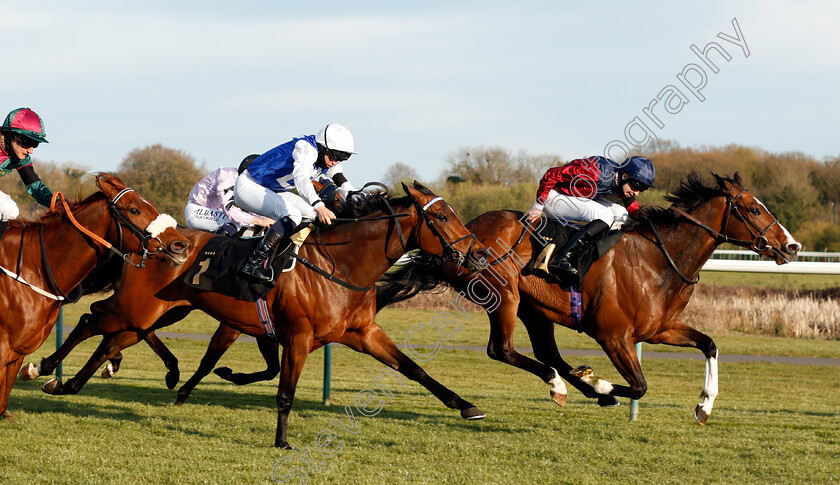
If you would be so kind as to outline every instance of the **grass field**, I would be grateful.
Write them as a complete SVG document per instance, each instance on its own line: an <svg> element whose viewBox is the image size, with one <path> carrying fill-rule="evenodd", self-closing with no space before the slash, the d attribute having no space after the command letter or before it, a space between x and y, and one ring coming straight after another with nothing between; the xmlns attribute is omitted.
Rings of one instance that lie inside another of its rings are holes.
<svg viewBox="0 0 840 485"><path fill-rule="evenodd" d="M835 405L840 397L840 367L745 363L721 363L720 394L708 426L700 428L691 415L703 382L703 361L642 360L650 390L641 402L640 421L629 423L627 400L618 408L602 409L572 389L563 409L550 400L547 386L529 374L488 359L483 352L444 350L422 365L428 373L483 410L488 418L470 423L443 406L417 383L393 384L394 395L375 416L362 417L355 403L383 367L371 358L338 346L334 351L332 406L321 405L322 351L311 355L300 381L290 421L289 440L299 453L274 449L276 380L238 388L212 375L196 389L186 406L172 406L176 392L165 389L162 364L144 344L127 349L121 374L107 382L95 376L79 396L52 397L39 391L45 379L15 384L9 406L14 418L0 423L0 483L273 483L272 476L296 484L304 475L312 483L687 483L837 483L840 479L840 416ZM714 335L723 352L838 357L840 341ZM378 320L396 342L412 324L430 322L435 312L384 310ZM180 361L184 381L195 368L207 343L182 339L165 339ZM236 343L220 363L244 372L263 368L254 344ZM448 344L485 345L487 333L486 317L475 313ZM95 348L97 338L74 351L65 365L65 377L75 372ZM210 319L197 312L175 330L209 333L216 327ZM617 382L621 379L606 358L589 357L572 363L592 365L601 376ZM592 342L567 329L557 329L562 348L593 348ZM55 348L52 339L28 360L36 362ZM87 306L68 307L68 324ZM434 343L430 333L417 332L418 343ZM316 451L319 434L330 457ZM351 426L346 406L353 412L356 427ZM518 334L517 345L528 346L527 339ZM663 346L645 346L656 351L667 349Z"/></svg>

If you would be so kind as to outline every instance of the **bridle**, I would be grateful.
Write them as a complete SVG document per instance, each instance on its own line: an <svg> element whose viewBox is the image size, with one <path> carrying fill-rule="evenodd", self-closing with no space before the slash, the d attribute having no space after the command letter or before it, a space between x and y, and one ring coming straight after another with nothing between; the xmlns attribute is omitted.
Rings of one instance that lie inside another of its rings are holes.
<svg viewBox="0 0 840 485"><path fill-rule="evenodd" d="M452 260L456 262L459 268L466 261L466 255L455 249L453 245L458 243L466 239L471 239L467 254L470 254L477 240L475 234L471 233L450 242L445 239L440 231L436 226L433 220L429 215L427 211L434 204L439 201L443 201L443 197L437 196L429 201L424 205L420 207L420 203L414 200L414 205L422 215L427 226L434 236L435 235L441 244L444 250L442 261Z"/></svg>
<svg viewBox="0 0 840 485"><path fill-rule="evenodd" d="M714 237L717 244L730 243L744 247L748 247L755 252L760 252L772 248L764 235L776 224L780 224L777 217L762 230L749 217L745 216L740 208L735 205L735 201L747 190L743 187L740 192L734 197L726 194L727 208L722 228L720 232L713 229L695 218L686 212L672 206L670 210L678 214L707 231ZM745 225L750 233L751 240L736 239L726 235L726 233L733 210L735 217Z"/></svg>
<svg viewBox="0 0 840 485"><path fill-rule="evenodd" d="M721 231L717 231L688 213L688 212L672 206L668 209L689 221L691 223L705 230L714 238L715 244L730 243L749 248L757 253L772 248L765 235L774 225L780 224L776 217L763 230L748 217L741 210L735 203L747 189L742 187L739 193L733 197L726 193L726 200L727 206ZM678 268L665 247L657 228L649 221L647 221L656 239L656 244L663 253L671 267L686 284L695 285L699 280L699 273L692 279L687 278ZM730 237L726 234L729 222L733 212L735 217L746 226L752 239L738 239Z"/></svg>
<svg viewBox="0 0 840 485"><path fill-rule="evenodd" d="M466 259L465 255L452 246L465 239L472 238L467 254L470 253L477 239L475 235L471 233L451 242L447 241L427 212L430 207L435 203L444 199L438 196L421 206L419 202L412 198L413 204L434 236L438 239L444 250L443 261L451 259L457 262L460 267ZM327 279L353 291L363 292L373 288L375 283L365 287L361 287L336 277L335 272L337 265L326 249L326 245L320 237L320 228L315 232L318 239L318 245L322 247L329 258L332 266L332 271L327 271L317 266L310 261L295 253L289 253L308 268L323 276ZM388 215L371 217L351 218L337 218L333 220L340 222L362 222L407 217L411 214L403 213L397 214L386 197L382 197L384 204L387 209ZM400 223L394 223L403 255L408 250ZM395 263L399 258L391 258L386 252L386 257L391 264Z"/></svg>

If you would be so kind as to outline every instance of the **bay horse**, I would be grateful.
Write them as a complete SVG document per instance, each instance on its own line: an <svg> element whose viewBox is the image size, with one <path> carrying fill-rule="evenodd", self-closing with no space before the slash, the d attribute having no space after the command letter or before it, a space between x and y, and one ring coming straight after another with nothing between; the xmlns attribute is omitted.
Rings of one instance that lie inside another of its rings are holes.
<svg viewBox="0 0 840 485"><path fill-rule="evenodd" d="M701 268L719 244L726 242L750 249L783 264L795 259L801 246L758 199L745 189L737 171L731 180L713 174L716 183L708 184L693 172L666 200L673 203L671 208L645 207L640 223L621 237L615 247L593 263L581 286L582 305L579 330L596 340L629 386L615 384L593 377L587 365L574 370L560 356L554 336L554 324L573 328L570 312L570 295L545 274L522 274L521 267L543 248L527 235L540 229L523 223L523 212L506 210L486 212L466 225L497 259L481 273L464 273L455 266L432 255L421 257L382 278L377 291L377 307L405 299L419 292L447 284L459 291L474 290L466 294L488 312L491 328L487 352L489 357L531 372L553 386L552 397L562 406L567 394L555 391L558 374L589 398L597 398L602 406L618 405L615 397L640 399L648 388L633 346L638 342L699 348L706 357L705 381L694 419L705 426L718 392L718 351L712 339L678 319L693 293ZM535 359L521 355L514 348L512 336L518 315L530 336Z"/></svg>
<svg viewBox="0 0 840 485"><path fill-rule="evenodd" d="M357 222L338 224L328 230L319 230L317 243L304 243L299 255L316 267L333 273L329 278L300 263L293 271L279 275L275 286L266 298L269 313L277 324L277 339L283 348L277 398L278 416L274 446L288 448L287 427L297 382L308 354L328 343L339 342L357 351L366 353L425 387L448 407L458 409L464 419L480 419L486 417L480 410L429 376L415 363L399 350L375 321L376 301L375 282L404 252L419 249L479 271L484 260L483 249L445 201L415 181L414 187L403 186L406 196L391 201L380 193L356 197L344 204ZM56 353L41 362L40 373L50 373L75 345L93 335L106 335L94 354L76 376L63 383L55 379L45 384L44 391L53 394L76 394L104 362L157 329L178 321L196 307L240 332L255 336L265 335L255 304L217 293L199 290L185 284L182 279L202 248L214 235L205 231L181 229L181 233L192 243L194 249L186 264L176 269L151 261L143 271L125 266L113 296L97 304L90 318L81 321Z"/></svg>
<svg viewBox="0 0 840 485"><path fill-rule="evenodd" d="M55 205L57 200L63 201L63 196L56 194L51 212L34 221L19 219L10 221L0 243L0 307L4 308L0 316L0 417L6 416L9 395L25 356L37 350L48 337L58 317L60 304L70 300L64 292L76 287L94 267L99 259L111 249L120 254L120 249L146 257L163 258L161 264L178 265L186 261L191 243L175 231L175 221L169 216L161 215L153 205L124 184L118 177L100 173L95 179L99 190L81 201Z"/></svg>

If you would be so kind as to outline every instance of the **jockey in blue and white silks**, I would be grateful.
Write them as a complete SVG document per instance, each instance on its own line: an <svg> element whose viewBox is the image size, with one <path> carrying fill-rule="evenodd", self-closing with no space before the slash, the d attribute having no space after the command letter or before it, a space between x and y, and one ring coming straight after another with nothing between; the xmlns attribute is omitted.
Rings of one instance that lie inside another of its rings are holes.
<svg viewBox="0 0 840 485"><path fill-rule="evenodd" d="M349 130L340 124L333 123L326 126L317 134L295 138L270 150L253 160L237 179L234 191L235 202L243 209L276 220L241 272L257 280L268 282L273 280L268 263L268 257L275 246L285 235L290 235L301 222L311 222L317 218L322 224L330 224L336 216L321 200L311 183L312 180L328 178L334 182L343 197L355 189L344 175L340 163L354 154L354 140ZM295 234L296 250L309 231L303 230ZM292 193L292 189L297 189L298 194Z"/></svg>

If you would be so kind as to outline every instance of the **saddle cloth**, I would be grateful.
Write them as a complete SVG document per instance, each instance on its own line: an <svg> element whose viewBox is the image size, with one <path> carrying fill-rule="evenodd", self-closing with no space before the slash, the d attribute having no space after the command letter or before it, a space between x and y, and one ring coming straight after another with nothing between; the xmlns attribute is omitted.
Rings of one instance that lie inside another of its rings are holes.
<svg viewBox="0 0 840 485"><path fill-rule="evenodd" d="M544 227L537 233L531 235L534 250L530 261L522 270L523 275L532 274L542 271L536 269L535 265L539 263L537 259L540 255L542 248L549 244L553 243L557 246L551 258L552 261L560 256L563 248L570 238L574 236L580 227L566 224L549 219ZM586 273L594 262L609 251L618 241L625 232L620 230L612 230L602 233L594 243L581 251L577 263L577 276L571 277L549 273L552 278L568 291L571 286L580 287Z"/></svg>
<svg viewBox="0 0 840 485"><path fill-rule="evenodd" d="M184 277L184 283L198 289L223 294L242 301L254 302L259 298L264 298L272 289L273 285L260 282L255 282L240 275L238 271L259 243L261 238L242 239L235 237L218 236L211 239L201 250L195 261ZM275 279L281 272L290 256L286 253L291 245L286 238L278 244L278 249L274 258L270 263L274 269Z"/></svg>

